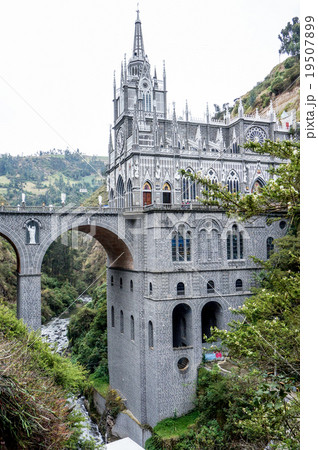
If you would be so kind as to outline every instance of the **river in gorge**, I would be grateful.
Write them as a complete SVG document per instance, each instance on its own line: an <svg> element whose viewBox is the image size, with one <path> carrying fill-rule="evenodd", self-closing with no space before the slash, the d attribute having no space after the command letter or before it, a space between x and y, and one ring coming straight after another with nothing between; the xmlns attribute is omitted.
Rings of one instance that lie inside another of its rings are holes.
<svg viewBox="0 0 318 450"><path fill-rule="evenodd" d="M61 355L68 348L67 328L71 317L63 315L63 317L58 317L53 319L49 322L41 327L41 335L51 346L56 351ZM70 398L70 403L75 405L74 408L82 414L83 418L82 427L83 425L81 439L91 439L98 445L104 445L104 440L97 426L90 418L87 410L85 406L85 396L81 396L77 398L75 397ZM90 301L91 297L84 297L82 303L84 304Z"/></svg>

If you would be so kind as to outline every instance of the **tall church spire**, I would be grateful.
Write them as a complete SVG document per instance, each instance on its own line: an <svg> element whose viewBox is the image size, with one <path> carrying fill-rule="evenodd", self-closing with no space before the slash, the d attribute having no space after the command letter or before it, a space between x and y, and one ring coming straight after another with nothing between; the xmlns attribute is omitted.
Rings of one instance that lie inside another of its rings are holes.
<svg viewBox="0 0 318 450"><path fill-rule="evenodd" d="M132 56L129 61L128 68L128 73L130 76L139 78L143 69L144 64L146 64L148 68L149 64L146 54L145 55L141 23L139 16L139 8L137 8L137 17L135 23L133 50Z"/></svg>
<svg viewBox="0 0 318 450"><path fill-rule="evenodd" d="M139 8L138 6L137 13L137 18L135 22L134 45L133 43L133 58L138 59L144 59L145 54L144 52L144 48L142 32L141 23L139 16Z"/></svg>

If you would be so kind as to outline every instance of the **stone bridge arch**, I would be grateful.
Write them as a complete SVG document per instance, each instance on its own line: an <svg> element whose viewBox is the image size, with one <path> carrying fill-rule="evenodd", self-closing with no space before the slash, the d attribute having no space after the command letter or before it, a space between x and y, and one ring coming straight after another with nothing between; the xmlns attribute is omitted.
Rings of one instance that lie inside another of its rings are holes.
<svg viewBox="0 0 318 450"><path fill-rule="evenodd" d="M24 242L21 238L21 236L17 235L13 230L5 226L1 226L0 236L10 243L15 252L17 260L17 273L19 273L24 270L24 264L27 260L27 257L26 252L24 246Z"/></svg>
<svg viewBox="0 0 318 450"><path fill-rule="evenodd" d="M95 211L51 213L30 211L20 211L1 214L0 219L0 233L13 247L17 256L17 316L22 319L30 328L37 329L41 327L41 268L44 256L50 245L60 236L69 230L77 230L89 234L101 243L108 256L108 267L124 270L134 270L133 246L132 235L129 239L126 235L126 227L125 220L120 214L100 213ZM39 223L39 234L36 242L29 242L25 223L31 220Z"/></svg>
<svg viewBox="0 0 318 450"><path fill-rule="evenodd" d="M53 242L64 233L71 230L79 231L90 235L100 243L106 251L108 258L108 266L115 268L128 269L132 270L134 265L133 256L132 243L124 238L120 238L113 227L104 225L106 223L96 222L88 224L86 220L75 221L70 224L65 224L54 230L44 238L39 247L36 257L36 267L40 274L43 259L48 249Z"/></svg>

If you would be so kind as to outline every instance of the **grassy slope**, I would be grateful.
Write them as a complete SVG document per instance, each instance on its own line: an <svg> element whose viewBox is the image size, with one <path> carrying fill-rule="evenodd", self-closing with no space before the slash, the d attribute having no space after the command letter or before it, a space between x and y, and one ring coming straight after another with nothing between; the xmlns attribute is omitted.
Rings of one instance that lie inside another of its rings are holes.
<svg viewBox="0 0 318 450"><path fill-rule="evenodd" d="M78 393L89 387L86 372L80 365L72 363L69 359L52 352L47 343L42 342L38 333L29 333L27 328L21 320L17 320L14 313L0 302L0 442L4 438L9 449L18 448L24 449L49 448L56 450L63 448L76 448L68 446L67 441L74 430L75 423L70 414L71 410L66 402L69 392ZM79 438L74 435L75 444Z"/></svg>
<svg viewBox="0 0 318 450"><path fill-rule="evenodd" d="M272 99L273 105L278 117L279 117L284 110L289 111L296 108L296 114L297 120L299 120L300 108L300 82L299 78L300 73L299 60L295 57L291 57L275 66L262 82L259 83L252 89L245 94L241 96L245 109L245 114L254 114L257 107L260 114L264 114L268 112L270 99ZM237 114L238 103L236 104L232 114ZM255 101L251 106L250 102L251 96L255 96Z"/></svg>
<svg viewBox="0 0 318 450"><path fill-rule="evenodd" d="M0 193L5 197L9 199L9 203L19 202L22 189L26 193L28 203L40 204L51 187L65 192L65 188L60 188L58 183L60 179L68 186L72 189L72 197L78 199L78 203L82 203L102 182L103 178L101 174L107 161L107 157L94 157L78 154L68 156L56 154L45 154L38 156L12 157L13 159L7 172L3 168L0 178ZM78 193L81 188L89 189L87 193ZM16 187L17 192L13 192ZM11 195L7 195L10 191Z"/></svg>
<svg viewBox="0 0 318 450"><path fill-rule="evenodd" d="M94 191L92 195L87 199L83 202L83 206L92 206L96 207L99 206L99 203L98 198L100 194L102 197L102 205L106 205L108 202L108 193L106 189L106 185L104 184L103 184L95 191Z"/></svg>

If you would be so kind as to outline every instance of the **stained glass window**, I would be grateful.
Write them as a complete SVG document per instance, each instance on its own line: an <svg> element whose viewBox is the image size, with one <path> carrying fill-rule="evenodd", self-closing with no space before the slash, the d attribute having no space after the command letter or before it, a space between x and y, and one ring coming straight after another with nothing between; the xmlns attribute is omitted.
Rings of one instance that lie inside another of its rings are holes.
<svg viewBox="0 0 318 450"><path fill-rule="evenodd" d="M191 261L191 232L189 231L187 231L186 236L186 257L187 261Z"/></svg>
<svg viewBox="0 0 318 450"><path fill-rule="evenodd" d="M239 191L239 180L238 176L234 170L232 170L229 175L227 179L227 184L229 192L230 192L234 193Z"/></svg>
<svg viewBox="0 0 318 450"><path fill-rule="evenodd" d="M244 239L243 232L238 232L238 228L237 225L233 225L232 230L232 231L228 233L227 238L227 259L230 260L243 259L244 255Z"/></svg>
<svg viewBox="0 0 318 450"><path fill-rule="evenodd" d="M174 232L172 236L171 244L172 246L172 261L176 261L177 260L177 256L176 239L176 233Z"/></svg>

